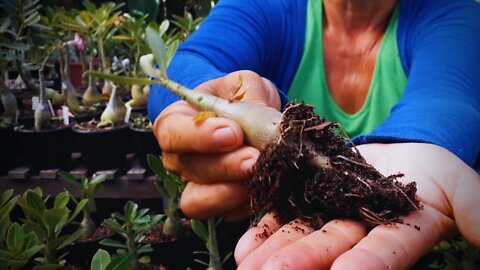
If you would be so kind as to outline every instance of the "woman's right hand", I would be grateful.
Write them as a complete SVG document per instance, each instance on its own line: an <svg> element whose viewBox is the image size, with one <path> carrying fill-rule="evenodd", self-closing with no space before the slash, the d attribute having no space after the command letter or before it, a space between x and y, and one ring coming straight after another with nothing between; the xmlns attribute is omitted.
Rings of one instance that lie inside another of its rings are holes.
<svg viewBox="0 0 480 270"><path fill-rule="evenodd" d="M178 101L167 108L156 118L154 125L154 132L162 150L164 166L168 171L178 175L186 183L186 187L182 194L180 205L181 209L188 217L196 219L204 219L212 217L221 217L228 221L236 221L247 217L249 213L249 193L248 186L244 182L249 176L251 170L259 154L258 150L244 144L244 137L241 128L232 120L220 117L211 117L201 121L194 121L194 117L200 112L183 101ZM265 105L280 110L280 98L278 92L271 82L250 71L237 71L220 78L203 83L193 90L227 99L240 96L245 91L241 101Z"/></svg>

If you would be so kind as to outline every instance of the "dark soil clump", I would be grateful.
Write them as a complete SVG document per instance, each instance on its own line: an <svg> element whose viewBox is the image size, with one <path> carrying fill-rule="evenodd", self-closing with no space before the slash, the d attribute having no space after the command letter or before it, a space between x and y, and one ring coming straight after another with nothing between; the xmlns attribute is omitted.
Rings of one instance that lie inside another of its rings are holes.
<svg viewBox="0 0 480 270"><path fill-rule="evenodd" d="M281 136L277 141L270 144L262 151L255 166L250 184L252 192L251 196L252 212L256 218L267 212L275 212L281 225L298 218L317 230L327 221L338 218L347 218L366 221L369 225L401 223L400 216L421 208L420 204L416 197L416 182L404 185L397 180L404 175L400 173L385 177L373 167L369 165L355 148L349 148L338 124L327 122L322 118L314 114L312 107L302 103L289 105L283 115L283 120L280 126ZM323 160L324 166L313 165L314 156Z"/></svg>

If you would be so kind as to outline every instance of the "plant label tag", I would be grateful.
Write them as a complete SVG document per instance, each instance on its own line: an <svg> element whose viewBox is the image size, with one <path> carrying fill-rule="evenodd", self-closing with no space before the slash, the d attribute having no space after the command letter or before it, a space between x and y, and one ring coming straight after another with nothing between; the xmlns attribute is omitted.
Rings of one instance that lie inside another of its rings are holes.
<svg viewBox="0 0 480 270"><path fill-rule="evenodd" d="M125 116L124 122L127 123L129 122L130 117L132 109L132 107L128 105L126 105L127 110Z"/></svg>
<svg viewBox="0 0 480 270"><path fill-rule="evenodd" d="M69 125L69 108L66 106L62 106L62 111L63 121L64 125Z"/></svg>
<svg viewBox="0 0 480 270"><path fill-rule="evenodd" d="M34 96L33 98L32 96L32 109L34 112L37 108L39 104L39 98L38 96Z"/></svg>

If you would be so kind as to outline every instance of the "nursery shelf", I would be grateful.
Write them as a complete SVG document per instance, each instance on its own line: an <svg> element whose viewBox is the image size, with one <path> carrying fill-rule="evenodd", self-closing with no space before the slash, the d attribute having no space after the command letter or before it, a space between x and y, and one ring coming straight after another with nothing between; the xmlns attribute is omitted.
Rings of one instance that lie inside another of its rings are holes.
<svg viewBox="0 0 480 270"><path fill-rule="evenodd" d="M100 174L105 174L108 180L100 186L96 198L117 198L140 199L148 199L161 198L153 183L159 178L153 175L139 165L133 154L127 156L128 165L124 168L103 171L89 172L83 167L79 166L67 171L80 180L83 176L90 177ZM20 166L9 171L6 175L0 176L0 191L14 187L15 193L20 194L30 188L40 187L45 194L49 194L53 196L67 189L76 196L80 196L78 190L66 182L59 178L58 173L61 170L56 169L48 170L42 170L38 172L32 172L28 166ZM78 153L73 154L74 160L78 158Z"/></svg>

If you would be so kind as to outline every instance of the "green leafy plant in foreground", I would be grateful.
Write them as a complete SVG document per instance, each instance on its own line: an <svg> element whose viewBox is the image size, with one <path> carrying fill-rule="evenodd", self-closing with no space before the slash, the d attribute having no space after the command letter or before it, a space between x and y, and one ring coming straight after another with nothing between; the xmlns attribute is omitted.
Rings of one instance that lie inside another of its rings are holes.
<svg viewBox="0 0 480 270"><path fill-rule="evenodd" d="M123 215L117 212L112 214L111 218L107 219L103 222L103 226L107 227L113 230L124 238L126 242L121 242L117 240L109 239L104 239L99 243L103 245L118 248L116 253L108 264L117 265L128 265L130 269L134 270L139 269L140 264L148 264L150 261L150 257L143 254L153 251L150 244L141 244L141 242L147 232L159 224L164 215L148 215L149 209L138 209L138 205L132 201L128 201L125 206ZM108 265L106 269L126 269L124 268L110 268L113 267ZM105 257L105 253L101 252L102 255L95 255ZM95 260L99 259L94 257Z"/></svg>
<svg viewBox="0 0 480 270"><path fill-rule="evenodd" d="M164 234L171 235L178 237L182 236L184 232L182 221L179 215L178 202L185 186L180 180L178 176L169 173L163 165L162 157L157 157L153 155L149 154L147 158L151 170L160 178L155 184L162 197L165 198L168 206L165 211L167 218L164 224L163 231ZM206 254L210 257L208 263L196 259L195 261L212 269L218 270L222 269L222 264L231 257L231 253L222 261L219 254L216 233L216 225L215 218L211 218L207 220L207 229L201 221L195 220L191 220L192 231L206 243L207 252L196 252L196 254Z"/></svg>
<svg viewBox="0 0 480 270"><path fill-rule="evenodd" d="M179 207L178 205L181 194L184 188L184 184L179 180L177 176L167 172L163 165L162 157L157 157L154 155L150 154L146 156L149 166L159 179L155 182L155 186L164 200L164 210L167 217L163 226L163 234L174 236L178 238L184 235L183 221L179 214Z"/></svg>
<svg viewBox="0 0 480 270"><path fill-rule="evenodd" d="M109 253L105 250L101 249L97 250L97 251L92 259L91 264L91 270L123 270L128 269L129 266L128 261L125 257L118 256L112 260L112 258Z"/></svg>
<svg viewBox="0 0 480 270"><path fill-rule="evenodd" d="M75 187L79 190L82 196L82 199L87 199L87 205L83 209L83 218L80 224L80 228L85 229L85 233L84 237L89 237L94 233L96 229L96 225L92 219L91 214L92 213L97 211L95 200L95 195L97 191L98 186L106 180L106 175L99 175L91 179L84 177L79 181L71 174L67 172L62 171L58 173L60 174L61 178Z"/></svg>
<svg viewBox="0 0 480 270"><path fill-rule="evenodd" d="M66 191L58 194L53 201L53 205L50 209L47 206L48 197L43 199L43 193L39 187L33 190L27 190L19 199L19 203L25 215L24 226L23 231L28 233L29 231L33 232L41 243L43 243L42 247L39 251L41 257L35 258L37 265L32 269L59 269L63 267L66 261L61 259L67 254L58 255L64 247L73 243L84 235L85 229L78 229L71 233L65 233L64 230L67 226L73 224L74 220L86 205L88 199L83 199L77 203L72 213L68 206L70 202L71 197L70 193ZM20 233L18 226L15 230Z"/></svg>
<svg viewBox="0 0 480 270"><path fill-rule="evenodd" d="M25 266L31 259L43 246L39 241L35 233L28 229L25 225L21 225L16 222L11 222L10 217L10 213L17 204L19 197L18 195L13 196L13 189L5 190L0 198L0 270L15 269L19 269Z"/></svg>
<svg viewBox="0 0 480 270"><path fill-rule="evenodd" d="M462 237L458 236L452 239L443 241L436 245L433 249L431 253L433 254L440 255L440 257L428 265L430 269L455 270L462 270L479 269L480 265L480 249L474 247L467 242Z"/></svg>

